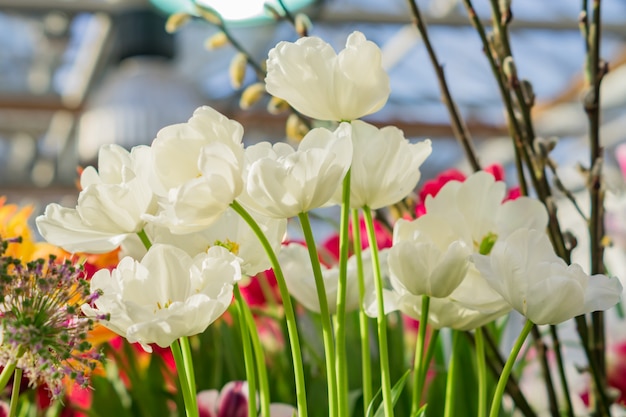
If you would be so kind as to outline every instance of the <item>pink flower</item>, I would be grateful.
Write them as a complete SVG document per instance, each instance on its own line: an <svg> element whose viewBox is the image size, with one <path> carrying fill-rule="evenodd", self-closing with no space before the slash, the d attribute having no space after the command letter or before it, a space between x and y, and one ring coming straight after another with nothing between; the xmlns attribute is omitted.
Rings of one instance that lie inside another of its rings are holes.
<svg viewBox="0 0 626 417"><path fill-rule="evenodd" d="M321 260L325 265L335 265L339 259L339 234L333 234L323 242L319 251ZM378 248L381 249L392 247L392 233L384 227L380 222L374 221L374 227ZM359 221L360 232L362 244L361 245L362 249L365 249L369 247L369 243L367 239L367 232L364 218L360 216ZM352 255L353 225L351 221L349 227L350 251L349 255Z"/></svg>
<svg viewBox="0 0 626 417"><path fill-rule="evenodd" d="M609 386L619 390L619 396L615 402L626 406L626 339L623 338L623 335L619 335L619 340L608 341L607 358L607 381ZM623 324L621 324L621 329L623 332Z"/></svg>
<svg viewBox="0 0 626 417"><path fill-rule="evenodd" d="M231 381L224 386L221 391L213 390L205 390L198 393L197 398L199 413L199 417L247 417L248 413L248 384L244 381ZM270 405L270 417L291 417L296 416L296 409L289 405L276 403Z"/></svg>
<svg viewBox="0 0 626 417"><path fill-rule="evenodd" d="M467 176L457 169L449 169L441 173L436 177L425 182L422 188L419 192L419 200L415 210L416 217L419 217L426 213L425 202L428 196L435 197L444 185L451 181L455 181L464 182ZM485 168L484 171L492 174L496 181L504 181L505 175L504 168L498 164L492 164ZM513 200L521 196L519 187L514 187L509 189L505 198L504 201Z"/></svg>

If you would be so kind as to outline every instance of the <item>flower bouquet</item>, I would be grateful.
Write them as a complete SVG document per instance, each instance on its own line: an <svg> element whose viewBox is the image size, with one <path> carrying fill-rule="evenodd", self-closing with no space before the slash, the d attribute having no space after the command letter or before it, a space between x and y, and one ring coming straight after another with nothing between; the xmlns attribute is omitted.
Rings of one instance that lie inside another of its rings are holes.
<svg viewBox="0 0 626 417"><path fill-rule="evenodd" d="M360 119L383 108L391 91L378 46L354 31L338 53L321 38L307 36L308 20L283 11L303 36L295 42L280 42L269 53L265 71L234 39L216 11L198 5L198 14L220 29L221 42L230 41L241 52L233 62L233 78L240 83L245 65L253 65L265 83L249 86L241 97L246 107L269 92L272 108L290 111L288 130L302 135L298 145L263 142L244 147L242 125L207 106L197 109L188 122L164 127L150 145L125 149L114 144L101 147L97 166L82 170L76 208L50 204L36 222L39 232L50 243L67 251L67 258L88 266L96 253L112 261L91 271L54 260L23 265L9 254L2 257L3 313L2 385L14 379L9 415L29 415L34 399L19 395L22 370L33 386L46 385L53 399L66 399L65 410L92 416L388 416L620 416L619 395L608 386L604 311L618 305L623 290L619 280L606 274L604 260L602 153L598 135L598 88L606 69L599 58L600 1L581 22L589 50L589 96L584 105L590 121L589 214L580 213L589 225L591 268L588 272L570 259L576 241L561 225L550 180L560 183L549 154L555 144L535 136L530 111L534 102L530 83L518 78L508 39L510 4L492 1L493 30L488 34L467 0L468 15L482 40L503 99L518 167L518 188L507 191L500 166L483 167L454 103L416 3L408 2L439 78L455 132L474 172L447 171L415 192L420 180L420 166L432 152L430 140L410 141L396 126L377 127ZM321 242L315 228L324 207L339 207L336 232ZM86 404L75 404L59 379L63 374L83 386L92 372ZM167 28L176 30L188 16L182 13L171 17ZM107 342L94 339L94 327L110 329ZM19 244L13 236L2 236L4 252ZM564 349L582 352L576 363L567 360Z"/></svg>

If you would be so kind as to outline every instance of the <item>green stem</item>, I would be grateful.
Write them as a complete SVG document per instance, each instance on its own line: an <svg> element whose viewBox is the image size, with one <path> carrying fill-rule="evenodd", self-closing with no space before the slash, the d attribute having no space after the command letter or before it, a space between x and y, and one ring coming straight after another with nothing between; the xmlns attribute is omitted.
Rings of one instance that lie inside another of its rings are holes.
<svg viewBox="0 0 626 417"><path fill-rule="evenodd" d="M20 392L20 388L23 370L20 368L16 368L13 375L14 377L12 389L9 413L9 417L15 417L17 414L17 408Z"/></svg>
<svg viewBox="0 0 626 417"><path fill-rule="evenodd" d="M477 417L487 417L487 373L483 332L483 327L478 327L475 331L475 348L478 379L478 410Z"/></svg>
<svg viewBox="0 0 626 417"><path fill-rule="evenodd" d="M16 368L17 361L10 361L4 368L0 374L0 391L4 390L14 372Z"/></svg>
<svg viewBox="0 0 626 417"><path fill-rule="evenodd" d="M250 336L257 369L257 375L259 386L261 413L262 417L270 417L270 392L265 359L264 354L263 347L260 341L259 335L256 329L256 324L251 311L247 303L243 302L242 306Z"/></svg>
<svg viewBox="0 0 626 417"><path fill-rule="evenodd" d="M387 417L393 417L394 413L393 406L393 400L391 394L391 377L389 367L389 360L387 338L387 325L384 308L383 285L376 238L371 210L369 207L365 206L363 210L371 253L377 302L377 324L379 348L379 356L381 372L381 388L383 396L384 415Z"/></svg>
<svg viewBox="0 0 626 417"><path fill-rule="evenodd" d="M257 376L256 376L254 359L252 351L252 348L243 305L245 304L238 285L235 285L234 292L237 305L237 321L238 319L241 334L244 359L247 383L248 383L248 417L257 417L256 392L257 392L256 385Z"/></svg>
<svg viewBox="0 0 626 417"><path fill-rule="evenodd" d="M514 345L511 351L499 378L493 398L489 417L496 417L499 415L500 407L502 399L508 379L518 355L528 335L531 331L534 325L534 323L529 320L527 320Z"/></svg>
<svg viewBox="0 0 626 417"><path fill-rule="evenodd" d="M423 364L420 370L421 374L420 377L423 386L425 380L431 363L437 348L437 340L439 335L440 329L434 329L431 335L427 350L424 359Z"/></svg>
<svg viewBox="0 0 626 417"><path fill-rule="evenodd" d="M448 368L448 371L446 381L446 392L444 412L444 417L453 417L455 408L454 394L457 375L457 370L458 366L457 364L459 352L458 351L458 346L459 330L452 330L452 350Z"/></svg>
<svg viewBox="0 0 626 417"><path fill-rule="evenodd" d="M265 250L273 269L282 299L286 323L291 346L291 351L294 369L294 374L296 395L296 399L299 417L307 417L308 415L303 365L296 318L291 300L286 284L282 270L272 246L257 223L243 207L236 200L230 205L246 222L254 232Z"/></svg>
<svg viewBox="0 0 626 417"><path fill-rule="evenodd" d="M359 323L361 351L362 384L364 411L367 416L367 407L371 402L373 396L372 389L371 353L369 341L369 318L365 313L363 305L365 294L365 287L363 266L362 253L361 235L358 210L353 209L351 214L352 218L353 232L353 250L356 262L359 291Z"/></svg>
<svg viewBox="0 0 626 417"><path fill-rule="evenodd" d="M315 281L318 298L319 299L323 341L324 345L327 377L329 406L329 415L332 417L337 415L338 406L337 399L337 383L335 361L335 351L332 326L328 305L327 296L322 273L321 267L309 218L307 213L300 213L298 217L300 221L307 246Z"/></svg>
<svg viewBox="0 0 626 417"><path fill-rule="evenodd" d="M335 343L337 387L338 403L338 411L340 416L348 415L348 377L346 347L346 308L347 286L347 263L349 255L349 232L350 210L350 193L351 171L349 170L344 178L343 183L340 228L340 244L339 275L337 295L337 306L335 322ZM358 223L352 227L358 228Z"/></svg>
<svg viewBox="0 0 626 417"><path fill-rule="evenodd" d="M193 366L193 360L189 340L187 336L184 336L179 339L183 361L185 367L185 371L189 382L189 387L193 395L194 401L195 403L195 396L197 392L195 378L195 374Z"/></svg>
<svg viewBox="0 0 626 417"><path fill-rule="evenodd" d="M138 236L146 249L147 251L152 245L152 244L144 229L143 229L138 232L137 233Z"/></svg>
<svg viewBox="0 0 626 417"><path fill-rule="evenodd" d="M421 311L419 325L414 362L414 378L411 415L416 415L420 407L421 403L423 387L422 370L426 365L424 362L423 357L426 340L426 331L428 320L428 314L430 301L430 297L426 295L422 295Z"/></svg>
<svg viewBox="0 0 626 417"><path fill-rule="evenodd" d="M181 351L180 344L175 342L170 346L175 362L184 402L185 411L187 417L198 417L199 413L196 402L195 393L191 391L191 385L186 371L187 367Z"/></svg>

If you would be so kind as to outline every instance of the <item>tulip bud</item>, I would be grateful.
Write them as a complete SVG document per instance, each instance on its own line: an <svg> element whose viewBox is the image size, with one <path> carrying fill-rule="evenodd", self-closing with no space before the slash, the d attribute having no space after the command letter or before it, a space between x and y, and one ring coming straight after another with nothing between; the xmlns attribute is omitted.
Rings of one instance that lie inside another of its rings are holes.
<svg viewBox="0 0 626 417"><path fill-rule="evenodd" d="M228 38L224 32L220 31L207 39L204 44L205 48L208 50L212 50L217 49L225 45L229 42Z"/></svg>
<svg viewBox="0 0 626 417"><path fill-rule="evenodd" d="M288 118L286 124L286 137L290 140L292 140L296 142L300 142L308 132L310 130L297 114L291 114Z"/></svg>
<svg viewBox="0 0 626 417"><path fill-rule="evenodd" d="M249 108L261 99L265 92L265 84L260 82L251 85L246 88L243 92L241 96L239 104L241 109L245 110Z"/></svg>
<svg viewBox="0 0 626 417"><path fill-rule="evenodd" d="M280 98L272 96L269 102L267 107L267 111L271 114L275 115L280 114L288 110L289 108L289 104L284 100Z"/></svg>
<svg viewBox="0 0 626 417"><path fill-rule="evenodd" d="M166 32L170 33L174 33L183 26L189 21L192 16L185 12L179 12L173 14L169 16L166 22L165 27Z"/></svg>
<svg viewBox="0 0 626 417"><path fill-rule="evenodd" d="M298 13L295 17L295 21L294 23L295 29L299 36L303 37L307 36L309 31L312 27L312 23L308 16L302 13Z"/></svg>
<svg viewBox="0 0 626 417"><path fill-rule="evenodd" d="M233 58L230 64L229 72L230 76L231 84L234 89L239 89L242 85L243 81L245 77L247 64L247 58L245 54L241 53L237 53Z"/></svg>

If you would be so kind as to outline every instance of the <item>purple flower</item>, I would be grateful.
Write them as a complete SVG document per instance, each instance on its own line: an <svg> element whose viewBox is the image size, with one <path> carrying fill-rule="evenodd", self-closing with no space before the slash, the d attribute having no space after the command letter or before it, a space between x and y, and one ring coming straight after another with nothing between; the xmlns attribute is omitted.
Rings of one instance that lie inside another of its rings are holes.
<svg viewBox="0 0 626 417"><path fill-rule="evenodd" d="M248 384L244 381L231 381L224 386L221 391L215 390L208 390L202 391L197 394L197 399L200 417L247 417L248 413ZM270 405L270 417L292 417L297 416L296 409L289 405L276 403Z"/></svg>
<svg viewBox="0 0 626 417"><path fill-rule="evenodd" d="M87 335L93 328L93 320L80 315L80 306L88 300L94 300L98 295L90 292L88 282L84 280L84 273L81 267L77 267L68 261L58 263L52 255L48 260L40 259L23 264L21 260L6 256L7 241L0 239L0 366L14 365L22 370L32 386L39 385L42 381L46 384L52 396L58 398L63 394L64 378L68 377L84 387L88 384L88 375L101 359L99 354L93 351L91 344L87 340Z"/></svg>

